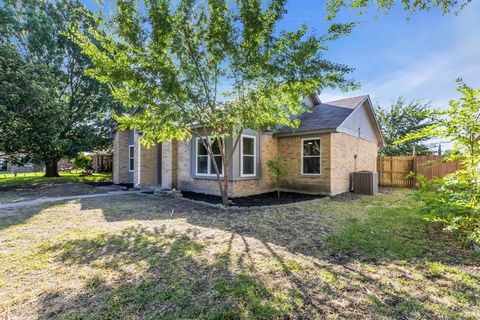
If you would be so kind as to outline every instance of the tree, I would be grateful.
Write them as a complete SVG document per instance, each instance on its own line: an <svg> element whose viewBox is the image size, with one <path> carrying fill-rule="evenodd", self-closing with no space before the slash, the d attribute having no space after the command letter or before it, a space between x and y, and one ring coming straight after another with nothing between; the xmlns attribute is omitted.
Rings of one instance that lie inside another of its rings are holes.
<svg viewBox="0 0 480 320"><path fill-rule="evenodd" d="M241 134L244 128L259 130L275 127L280 124L298 126L298 120L292 120L290 115L304 111L307 107L301 103L302 98L325 87L339 87L345 90L356 87L356 83L344 77L352 70L345 65L333 63L325 59L322 53L326 50L325 43L350 32L353 25L333 24L325 36L309 34L306 25L294 31L276 30L277 24L286 14L285 6L286 0L275 0L265 4L258 0L240 0L228 5L226 0L180 0L175 6L166 0L145 0L141 6L134 0L117 0L117 14L109 25L114 26L111 35L105 36L91 29L95 41L79 30L75 30L75 40L95 64L87 73L109 86L114 96L127 106L138 109L134 115L117 117L121 128L137 128L143 135L142 142L148 146L161 141L173 139L185 139L193 136L200 137L200 143L208 154L215 172L224 204L228 203L228 168ZM232 147L225 149L226 144Z"/></svg>
<svg viewBox="0 0 480 320"><path fill-rule="evenodd" d="M272 180L272 184L275 188L277 193L277 197L280 198L280 188L287 184L288 184L287 175L287 170L286 172L284 165L283 167L282 161L279 155L277 155L272 159L267 161L267 166L271 180Z"/></svg>
<svg viewBox="0 0 480 320"><path fill-rule="evenodd" d="M435 118L432 114L430 104L425 104L418 100L413 100L408 103L401 97L388 108L383 108L377 104L376 112L385 142L385 146L379 149L379 154L383 156L390 156L411 155L415 146L415 155L427 155L432 153L423 142L432 138L428 136L421 137L400 143L394 143L398 140L411 133L417 133L426 127L431 125L435 122Z"/></svg>
<svg viewBox="0 0 480 320"><path fill-rule="evenodd" d="M108 89L97 81L84 75L84 71L90 64L90 60L81 54L79 47L67 38L66 33L72 24L83 30L99 27L97 21L78 0L60 0L56 1L28 0L17 1L0 0L0 137L2 141L2 147L7 153L16 152L28 154L36 162L46 163L46 177L58 176L57 161L64 157L73 157L80 151L85 151L108 144L108 133L113 124L109 112L120 107L113 99Z"/></svg>
<svg viewBox="0 0 480 320"><path fill-rule="evenodd" d="M88 156L81 152L74 158L73 163L73 165L78 168L86 170L87 169L91 169L92 167L92 161L93 163L92 157Z"/></svg>
<svg viewBox="0 0 480 320"><path fill-rule="evenodd" d="M359 10L365 10L370 6L376 6L377 10L389 11L396 3L402 4L404 11L414 12L419 11L428 11L435 7L439 7L445 15L453 10L457 12L461 10L472 1L470 0L397 0L399 1L391 0L328 0L327 5L327 10L329 14L328 18L331 19L335 18L342 7L347 7Z"/></svg>
<svg viewBox="0 0 480 320"><path fill-rule="evenodd" d="M453 143L453 148L446 161L460 159L462 167L458 171L441 179L436 179L430 182L419 176L422 186L418 194L419 198L425 202L425 210L432 215L434 220L445 222L447 230L459 230L464 234L466 240L480 245L480 208L479 204L480 186L480 89L474 90L458 79L458 90L462 95L459 101L450 101L450 107L443 111L437 111L440 120L416 133L409 134L400 141L413 140L429 136L439 137Z"/></svg>

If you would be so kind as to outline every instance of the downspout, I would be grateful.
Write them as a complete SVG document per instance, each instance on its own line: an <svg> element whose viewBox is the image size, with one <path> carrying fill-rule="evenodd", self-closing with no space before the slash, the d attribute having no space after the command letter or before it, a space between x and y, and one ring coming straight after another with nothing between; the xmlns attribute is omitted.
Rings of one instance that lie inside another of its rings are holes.
<svg viewBox="0 0 480 320"><path fill-rule="evenodd" d="M137 155L138 160L137 171L137 182L136 187L141 188L141 139L144 137L145 133L144 133L138 138ZM137 133L138 135L138 130Z"/></svg>

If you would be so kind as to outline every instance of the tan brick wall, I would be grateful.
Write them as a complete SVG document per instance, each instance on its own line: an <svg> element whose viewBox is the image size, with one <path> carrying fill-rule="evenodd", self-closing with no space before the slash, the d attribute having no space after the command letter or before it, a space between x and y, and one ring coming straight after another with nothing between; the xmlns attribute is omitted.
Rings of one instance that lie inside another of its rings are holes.
<svg viewBox="0 0 480 320"><path fill-rule="evenodd" d="M272 186L270 177L268 171L267 164L268 160L272 160L277 153L277 141L272 135L268 134L260 134L259 138L260 148L260 157L261 165L260 172L261 170L261 175L259 179L238 180L233 182L233 189L232 196L237 197L241 197L256 194L264 193L273 191L274 189Z"/></svg>
<svg viewBox="0 0 480 320"><path fill-rule="evenodd" d="M261 173L260 178L246 179L229 182L229 193L232 198L273 191L266 163L278 153L283 161L283 165L287 168L289 184L288 189L299 191L324 194L336 194L349 191L349 174L355 170L376 170L377 144L342 133L322 134L275 138L267 134L261 134L259 141L261 150L260 151ZM190 141L164 142L159 146L162 150L162 187L219 195L218 183L216 179L195 179L191 178ZM301 175L301 138L321 138L321 175L317 176ZM113 174L115 183L128 183L128 132L116 132L114 140L114 153ZM142 163L141 174L141 187L157 184L157 147L146 148L142 145L141 152ZM135 167L137 168L138 155L136 151L135 158ZM137 183L137 170L135 170L134 183ZM358 155L356 163L354 158L354 154ZM137 134L134 142L138 141Z"/></svg>
<svg viewBox="0 0 480 320"><path fill-rule="evenodd" d="M128 131L116 131L115 133L113 145L114 145L113 158L113 180L115 184L124 183L128 183Z"/></svg>
<svg viewBox="0 0 480 320"><path fill-rule="evenodd" d="M141 187L149 186L157 184L157 145L148 148L142 145L141 148Z"/></svg>
<svg viewBox="0 0 480 320"><path fill-rule="evenodd" d="M350 191L349 190L350 182L350 173L355 171L364 170L376 171L377 147L376 143L365 140L349 135L342 133L332 133L331 136L332 162L332 169L331 182L332 188L331 193L336 194ZM355 154L357 155L357 159L354 158Z"/></svg>
<svg viewBox="0 0 480 320"><path fill-rule="evenodd" d="M330 185L331 165L330 167L331 152L330 148L331 144L330 133L324 134L306 135L291 137L279 137L277 141L278 148L278 152L288 173L287 178L289 181L289 186L285 189L322 194L330 194ZM301 174L301 160L302 155L301 148L302 148L301 141L304 138L320 138L321 142L321 174L313 176L305 175Z"/></svg>

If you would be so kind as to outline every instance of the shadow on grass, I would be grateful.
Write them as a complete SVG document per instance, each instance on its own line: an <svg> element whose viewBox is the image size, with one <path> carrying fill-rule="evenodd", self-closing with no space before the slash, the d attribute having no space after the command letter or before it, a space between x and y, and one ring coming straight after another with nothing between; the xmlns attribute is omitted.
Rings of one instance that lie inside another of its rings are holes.
<svg viewBox="0 0 480 320"><path fill-rule="evenodd" d="M430 312L420 303L403 292L390 291L378 281L356 269L345 266L342 270L318 264L321 276L318 280L300 277L294 266L266 242L261 243L280 267L280 277L287 281L280 286L268 285L250 269L239 263L234 268L231 251L234 238L239 237L247 244L244 251L245 257L249 256L248 241L233 232L224 244L224 250L207 263L197 257L206 249L195 240L195 234L167 233L164 228L147 229L140 227L127 227L118 234L103 233L93 238L70 241L44 249L51 251L57 259L72 267L90 266L97 270L85 283L83 289L75 292L53 291L41 297L40 318L97 319L141 319L150 318L173 319L252 319L293 318L305 319L335 314L340 318L368 317L375 313L394 317L429 316ZM376 293L381 293L381 298L373 292L369 297L369 305L353 309L358 303L354 290L338 290L337 283L347 283L360 279L374 288Z"/></svg>
<svg viewBox="0 0 480 320"><path fill-rule="evenodd" d="M105 233L65 242L47 248L56 260L72 268L91 267L97 271L85 282L83 290L72 292L58 291L42 296L41 318L145 318L154 317L170 319L189 318L249 319L254 318L308 318L334 316L341 318L451 318L462 308L471 308L478 297L478 279L475 275L456 274L457 270L447 264L478 267L478 256L463 250L449 237L431 239L434 230L416 212L417 205L408 197L386 202L380 197L326 203L315 201L286 206L242 211L225 211L210 207L196 206L190 202L173 199L134 195L120 198L91 199L79 201L83 210L99 209L107 222L116 222L142 220L144 225L161 225L155 228L127 227L117 234ZM220 253L212 254L210 245L196 238L196 232L226 234L229 239L215 244L221 248ZM454 308L423 291L422 285L430 286L443 300L455 299ZM307 271L291 258L308 259L315 266ZM274 265L263 271L257 263L262 262L274 260ZM405 266L426 268L417 274ZM457 245L456 250L448 250L448 245ZM438 311L433 308L444 308L448 311ZM172 228L185 231L166 231ZM321 212L328 209L334 212Z"/></svg>
<svg viewBox="0 0 480 320"><path fill-rule="evenodd" d="M186 234L165 233L164 229L158 228L151 230L139 227L128 227L119 234L102 234L94 238L71 241L47 249L58 254L57 258L67 264L78 265L94 265L106 271L115 271L119 279L114 286L100 276L95 276L88 280L81 293L72 295L61 291L50 293L43 297L40 318L73 318L122 319L158 317L164 319L184 319L209 318L226 319L249 318L271 318L286 314L290 310L287 301L271 294L270 290L255 278L245 273L234 274L229 270L231 242L223 254L217 256L212 263L201 263L194 258L204 248Z"/></svg>
<svg viewBox="0 0 480 320"><path fill-rule="evenodd" d="M99 206L98 202L82 201L83 210L101 208L106 221L141 220L160 220L181 219L192 225L209 228L214 228L255 238L265 243L271 243L285 248L293 253L299 253L315 258L320 258L335 262L361 261L368 262L386 262L401 260L413 262L420 260L438 261L447 264L479 265L480 255L464 247L453 236L443 232L440 225L425 221L423 216L418 213L420 205L408 194L391 202L385 202L379 197L365 197L363 202L351 200L330 201L333 208L338 208L340 212L323 212L322 202L311 201L283 206L236 211L225 211L170 198L160 199L150 196L148 200L132 196L128 201Z"/></svg>

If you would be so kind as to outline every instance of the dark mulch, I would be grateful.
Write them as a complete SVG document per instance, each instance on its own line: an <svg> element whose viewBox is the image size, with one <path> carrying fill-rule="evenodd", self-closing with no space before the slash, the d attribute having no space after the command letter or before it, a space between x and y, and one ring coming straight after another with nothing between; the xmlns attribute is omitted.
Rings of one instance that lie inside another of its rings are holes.
<svg viewBox="0 0 480 320"><path fill-rule="evenodd" d="M281 192L281 196L279 199L276 192L269 193L266 193L244 197L234 198L231 199L231 206L245 207L260 206L267 206L294 203L304 201L318 199L326 196L320 195L313 195L290 192ZM182 191L183 197L194 200L215 204L222 204L222 200L220 196L210 195L194 192Z"/></svg>
<svg viewBox="0 0 480 320"><path fill-rule="evenodd" d="M90 182L85 182L85 184L90 185L94 187L108 186L113 185L113 181L88 181ZM132 186L134 185L132 184L131 184Z"/></svg>

